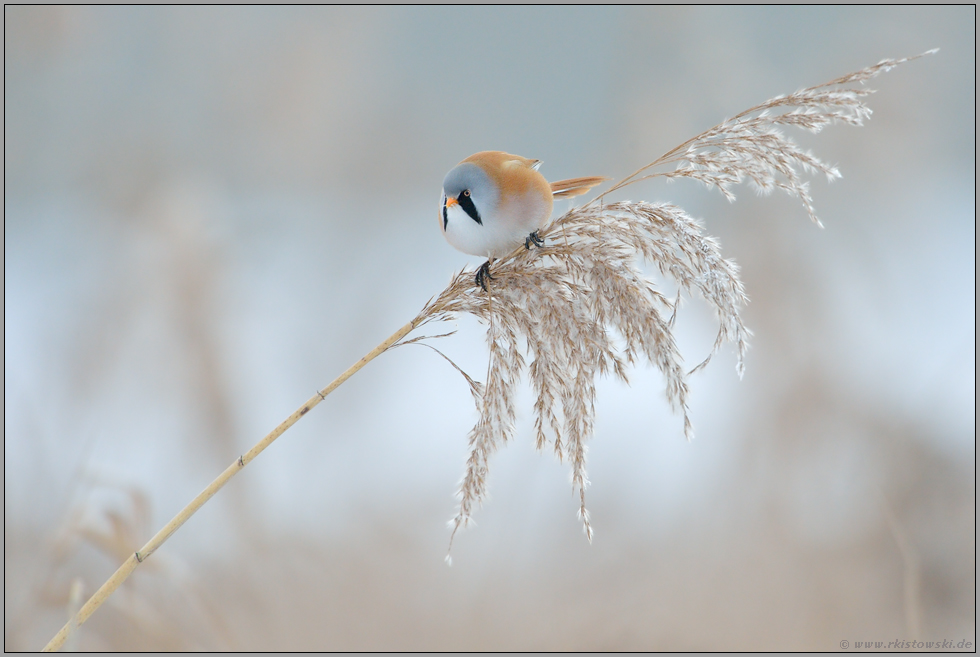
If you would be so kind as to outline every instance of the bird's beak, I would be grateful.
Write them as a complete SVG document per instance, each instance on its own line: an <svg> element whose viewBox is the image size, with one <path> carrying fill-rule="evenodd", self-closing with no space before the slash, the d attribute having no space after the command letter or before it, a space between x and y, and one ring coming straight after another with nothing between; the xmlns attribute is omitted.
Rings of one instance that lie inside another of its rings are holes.
<svg viewBox="0 0 980 657"><path fill-rule="evenodd" d="M447 208L458 205L458 201L457 198L453 197L447 197L445 205L446 209Z"/></svg>

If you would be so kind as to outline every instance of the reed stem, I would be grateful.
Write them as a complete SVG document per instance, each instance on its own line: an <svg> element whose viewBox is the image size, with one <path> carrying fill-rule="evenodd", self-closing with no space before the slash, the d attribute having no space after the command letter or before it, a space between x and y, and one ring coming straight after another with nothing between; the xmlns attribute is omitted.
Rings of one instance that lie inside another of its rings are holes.
<svg viewBox="0 0 980 657"><path fill-rule="evenodd" d="M144 561L155 551L234 476L280 436L339 386L368 363L388 349L420 324L417 318L406 324L349 368L326 387L320 390L248 451L239 457L215 479L139 550L129 557L80 609L75 617L68 622L49 642L44 648L45 652L57 651L62 647L71 631L76 631L134 571Z"/></svg>

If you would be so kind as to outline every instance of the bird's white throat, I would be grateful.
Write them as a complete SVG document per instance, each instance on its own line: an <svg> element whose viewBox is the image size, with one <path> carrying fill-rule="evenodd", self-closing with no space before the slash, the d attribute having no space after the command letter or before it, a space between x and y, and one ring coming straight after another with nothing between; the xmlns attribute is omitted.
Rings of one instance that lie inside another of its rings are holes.
<svg viewBox="0 0 980 657"><path fill-rule="evenodd" d="M500 217L491 212L481 215L482 224L477 222L457 204L446 208L445 236L448 242L455 248L467 254L485 257L499 257L508 253L522 243L527 234L522 234L522 229L514 226L509 222L501 221Z"/></svg>

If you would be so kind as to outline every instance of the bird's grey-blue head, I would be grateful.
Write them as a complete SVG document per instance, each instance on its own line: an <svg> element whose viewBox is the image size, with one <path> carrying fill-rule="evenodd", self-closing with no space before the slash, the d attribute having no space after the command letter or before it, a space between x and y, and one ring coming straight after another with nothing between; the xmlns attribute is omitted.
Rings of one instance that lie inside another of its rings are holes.
<svg viewBox="0 0 980 657"><path fill-rule="evenodd" d="M469 196L480 213L485 214L496 208L499 200L499 191L485 171L476 164L469 162L464 162L451 170L446 176L443 183L443 189L446 197L451 197L461 201L460 196L465 192L469 192Z"/></svg>

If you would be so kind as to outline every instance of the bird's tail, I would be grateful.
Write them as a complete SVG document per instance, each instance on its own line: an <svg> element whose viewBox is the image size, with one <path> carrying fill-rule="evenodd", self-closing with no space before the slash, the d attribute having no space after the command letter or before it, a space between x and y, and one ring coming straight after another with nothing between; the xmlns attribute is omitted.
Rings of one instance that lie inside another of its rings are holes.
<svg viewBox="0 0 980 657"><path fill-rule="evenodd" d="M585 194L594 187L609 179L605 177L580 177L551 183L551 188L554 198L569 198Z"/></svg>

